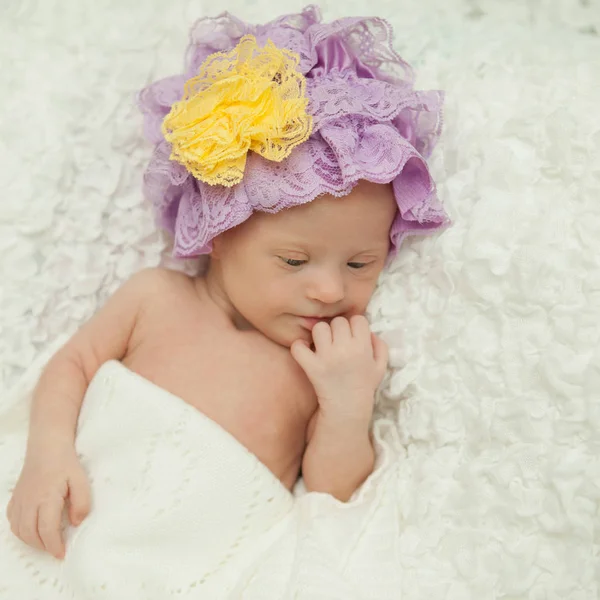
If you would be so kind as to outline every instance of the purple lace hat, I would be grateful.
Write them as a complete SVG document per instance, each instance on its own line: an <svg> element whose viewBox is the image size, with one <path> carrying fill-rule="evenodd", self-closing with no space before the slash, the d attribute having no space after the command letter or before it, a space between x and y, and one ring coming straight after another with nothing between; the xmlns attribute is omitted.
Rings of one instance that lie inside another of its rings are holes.
<svg viewBox="0 0 600 600"><path fill-rule="evenodd" d="M390 232L392 250L397 249L406 235L433 233L448 224L449 220L439 200L426 161L440 135L443 93L439 91L415 91L412 86L413 72L392 48L392 30L387 22L378 18L345 18L323 25L317 6L308 6L303 12L284 16L264 25L250 25L227 13L197 21L191 31L184 73L160 80L145 88L139 95L146 136L156 147L144 177L144 191L157 211L159 224L174 236L174 257L191 257L211 252L213 237L246 221L254 211L274 212L311 201L323 194L345 196L362 179L377 183L391 183L399 209ZM306 111L312 118L311 136L278 163L255 152L248 152L243 179L234 185L212 185L193 176L185 166L172 158L172 145L165 139L163 123L173 106L185 96L187 82L197 75L207 58L219 52L232 51L247 34L253 35L261 46L271 41L276 47L292 51L299 59L297 68L305 78L308 103Z"/></svg>

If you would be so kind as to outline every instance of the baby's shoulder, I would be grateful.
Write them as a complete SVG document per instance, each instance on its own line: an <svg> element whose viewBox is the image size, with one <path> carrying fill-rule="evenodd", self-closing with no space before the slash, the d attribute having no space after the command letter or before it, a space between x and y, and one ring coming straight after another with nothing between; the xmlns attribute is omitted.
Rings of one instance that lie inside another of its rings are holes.
<svg viewBox="0 0 600 600"><path fill-rule="evenodd" d="M189 285L193 280L191 277L181 272L161 267L147 267L133 274L128 281L127 285L140 287L146 289L151 288L155 288L159 286L166 286L170 288L174 285Z"/></svg>
<svg viewBox="0 0 600 600"><path fill-rule="evenodd" d="M122 289L127 291L129 295L134 295L147 302L156 302L167 297L180 296L188 294L193 291L194 281L191 277L181 272L161 267L148 267L137 272L123 285Z"/></svg>
<svg viewBox="0 0 600 600"><path fill-rule="evenodd" d="M142 323L146 326L154 320L163 321L166 317L172 323L178 319L189 318L189 313L197 308L197 295L194 291L194 279L181 272L159 267L141 269L130 277L117 291L112 297L110 301L116 312L135 314L135 320L138 325Z"/></svg>

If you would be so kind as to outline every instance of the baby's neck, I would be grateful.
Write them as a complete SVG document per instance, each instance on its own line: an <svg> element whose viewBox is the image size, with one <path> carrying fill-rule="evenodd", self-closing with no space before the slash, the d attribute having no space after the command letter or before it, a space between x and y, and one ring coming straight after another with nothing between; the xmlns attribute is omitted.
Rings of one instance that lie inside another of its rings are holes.
<svg viewBox="0 0 600 600"><path fill-rule="evenodd" d="M252 325L239 313L230 300L224 288L220 274L212 261L211 261L204 276L196 279L196 286L199 296L205 298L215 306L221 313L225 315L235 328L241 331L253 330Z"/></svg>

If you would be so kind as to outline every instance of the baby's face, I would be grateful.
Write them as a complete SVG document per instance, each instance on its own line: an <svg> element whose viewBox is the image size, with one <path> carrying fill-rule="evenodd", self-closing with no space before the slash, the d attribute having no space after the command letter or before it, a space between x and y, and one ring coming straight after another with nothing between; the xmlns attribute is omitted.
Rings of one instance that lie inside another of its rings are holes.
<svg viewBox="0 0 600 600"><path fill-rule="evenodd" d="M311 328L321 319L330 319L339 315L348 317L364 312L373 292L389 251L389 233L397 208L391 186L360 182L349 195L342 198L325 196L305 205L291 208L275 214L257 213L242 225L219 236L214 242L213 263L221 293L240 319L280 345L290 346L296 339L311 340Z"/></svg>

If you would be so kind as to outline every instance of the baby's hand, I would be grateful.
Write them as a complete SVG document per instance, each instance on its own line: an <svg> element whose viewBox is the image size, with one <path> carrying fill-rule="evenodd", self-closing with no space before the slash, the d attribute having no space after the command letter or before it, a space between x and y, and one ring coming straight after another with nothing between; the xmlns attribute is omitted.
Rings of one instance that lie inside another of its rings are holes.
<svg viewBox="0 0 600 600"><path fill-rule="evenodd" d="M90 509L90 490L88 480L72 446L28 453L25 463L7 509L7 515L13 533L23 541L32 547L47 551L57 558L64 558L65 548L61 530L62 512L68 497L69 503L68 513L70 522L75 526L79 525L87 515Z"/></svg>
<svg viewBox="0 0 600 600"><path fill-rule="evenodd" d="M343 317L336 317L330 325L325 322L317 323L312 330L314 352L305 341L298 340L291 345L291 354L302 368L311 382L317 395L320 411L323 416L331 414L337 418L345 416L354 419L371 419L375 392L385 373L388 355L386 344L370 331L367 319L363 316L354 316L349 320Z"/></svg>

